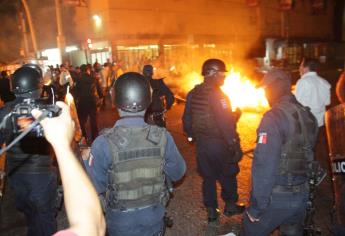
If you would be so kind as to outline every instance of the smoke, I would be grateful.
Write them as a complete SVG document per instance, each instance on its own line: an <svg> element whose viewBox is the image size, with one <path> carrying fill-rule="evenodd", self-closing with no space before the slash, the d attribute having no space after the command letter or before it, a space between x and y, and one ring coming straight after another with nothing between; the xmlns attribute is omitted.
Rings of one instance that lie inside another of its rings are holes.
<svg viewBox="0 0 345 236"><path fill-rule="evenodd" d="M47 0L43 1L39 0L31 0L29 5L34 23L34 26L37 33L37 40L39 49L53 48L57 47L57 42L56 38L58 33L57 32L56 13L55 4L55 0ZM74 14L73 8L67 6L61 5L62 25L63 33L65 37L67 43L75 41L75 37L74 30L75 25L73 20Z"/></svg>
<svg viewBox="0 0 345 236"><path fill-rule="evenodd" d="M8 63L18 58L19 54L19 49L21 45L21 41L19 39L21 38L16 19L15 17L6 15L1 15L0 19L2 26L0 32L0 51L1 59L0 63Z"/></svg>
<svg viewBox="0 0 345 236"><path fill-rule="evenodd" d="M22 57L19 50L23 50L23 36L21 30L18 16L18 12L23 10L23 6L21 5L21 1L8 1L10 0L0 2L0 20L2 24L2 29L0 32L0 46L1 62L6 63L10 63ZM30 10L37 39L38 48L39 50L57 47L56 38L57 34L57 30L55 6L55 0L29 0L28 5ZM63 29L67 43L75 41L75 36L74 29L75 25L73 21L74 13L74 8L62 6L62 13ZM28 32L29 46L29 51L33 52L32 44L28 24L26 19L26 27Z"/></svg>

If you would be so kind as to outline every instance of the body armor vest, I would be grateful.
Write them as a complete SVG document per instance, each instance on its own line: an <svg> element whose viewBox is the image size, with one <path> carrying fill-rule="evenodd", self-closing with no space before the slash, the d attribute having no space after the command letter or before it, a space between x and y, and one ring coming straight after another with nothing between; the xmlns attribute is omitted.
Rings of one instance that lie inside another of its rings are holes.
<svg viewBox="0 0 345 236"><path fill-rule="evenodd" d="M308 178L311 164L314 159L314 144L317 133L318 127L315 119L308 109L297 103L287 102L282 102L276 107L284 113L288 120L289 124L292 124L293 129L287 136L283 145L281 155L278 171L278 175L286 179L288 185L293 185L293 179L297 176Z"/></svg>
<svg viewBox="0 0 345 236"><path fill-rule="evenodd" d="M193 90L191 101L191 106L192 126L192 130L196 138L203 136L209 137L218 138L222 137L221 132L218 127L216 123L215 118L211 110L210 98L211 94L215 92L213 88L205 83L200 84L202 85L197 85Z"/></svg>
<svg viewBox="0 0 345 236"><path fill-rule="evenodd" d="M166 204L169 196L165 182L165 176L163 171L165 150L167 141L166 130L160 127L147 125L143 127L123 127L121 126L115 127L106 132L105 135L110 145L112 154L112 163L108 173L108 184L106 192L106 207L123 211L155 205L159 203Z"/></svg>

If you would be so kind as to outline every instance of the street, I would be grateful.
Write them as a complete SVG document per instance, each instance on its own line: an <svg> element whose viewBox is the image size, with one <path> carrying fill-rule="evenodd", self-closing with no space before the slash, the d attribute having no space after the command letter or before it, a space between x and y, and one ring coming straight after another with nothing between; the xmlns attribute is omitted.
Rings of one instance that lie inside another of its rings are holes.
<svg viewBox="0 0 345 236"><path fill-rule="evenodd" d="M184 178L179 182L174 184L175 188L173 195L168 207L168 216L172 217L174 224L172 228L167 228L166 236L184 235L188 236L203 235L222 235L231 232L238 233L241 226L242 215L229 217L221 215L219 228L207 228L206 212L202 205L201 188L201 178L197 172L195 153L194 146L188 143L182 131L182 123L181 119L184 107L184 104L175 104L172 109L168 112L167 127L173 136L178 147L185 159L187 164L187 172ZM23 216L15 210L13 203L13 197L11 192L8 188L1 206L0 235L20 236L25 235L25 221ZM330 215L333 199L330 178L328 176L324 182L318 187L316 195L316 212L315 219L316 225L320 227L322 231L322 235L330 235L329 231L330 223ZM238 129L241 139L241 145L244 151L252 149L255 145L256 134L255 131L260 121L262 113L256 112L244 112L238 124ZM238 191L240 196L239 201L248 204L251 185L250 180L252 153L245 155L240 163L241 170L238 176ZM112 126L117 116L114 110L109 107L104 111L98 112L98 119L99 129ZM59 229L68 228L67 219L64 211L60 211L58 215L58 225ZM224 204L218 195L221 213L223 210Z"/></svg>

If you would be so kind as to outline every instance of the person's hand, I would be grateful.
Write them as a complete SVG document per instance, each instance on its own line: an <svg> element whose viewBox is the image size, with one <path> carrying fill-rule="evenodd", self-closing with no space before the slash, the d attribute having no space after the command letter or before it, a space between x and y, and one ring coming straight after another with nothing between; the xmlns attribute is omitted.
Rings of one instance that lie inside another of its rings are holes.
<svg viewBox="0 0 345 236"><path fill-rule="evenodd" d="M74 136L75 126L70 114L70 110L69 106L62 102L57 102L56 105L62 108L61 113L58 117L48 118L43 119L40 123L44 130L44 134L47 140L52 144L54 148L63 148L69 146ZM40 116L42 112L37 109L33 109L32 112L33 117L36 119Z"/></svg>

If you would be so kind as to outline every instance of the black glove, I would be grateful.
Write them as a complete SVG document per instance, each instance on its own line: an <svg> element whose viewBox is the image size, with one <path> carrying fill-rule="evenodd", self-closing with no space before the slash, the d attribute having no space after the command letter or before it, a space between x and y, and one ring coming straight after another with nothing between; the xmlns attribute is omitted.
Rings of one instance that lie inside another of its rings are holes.
<svg viewBox="0 0 345 236"><path fill-rule="evenodd" d="M238 141L234 141L231 145L229 145L228 149L230 157L229 160L231 160L231 162L236 163L234 162L239 162L242 158L243 154L240 144Z"/></svg>

